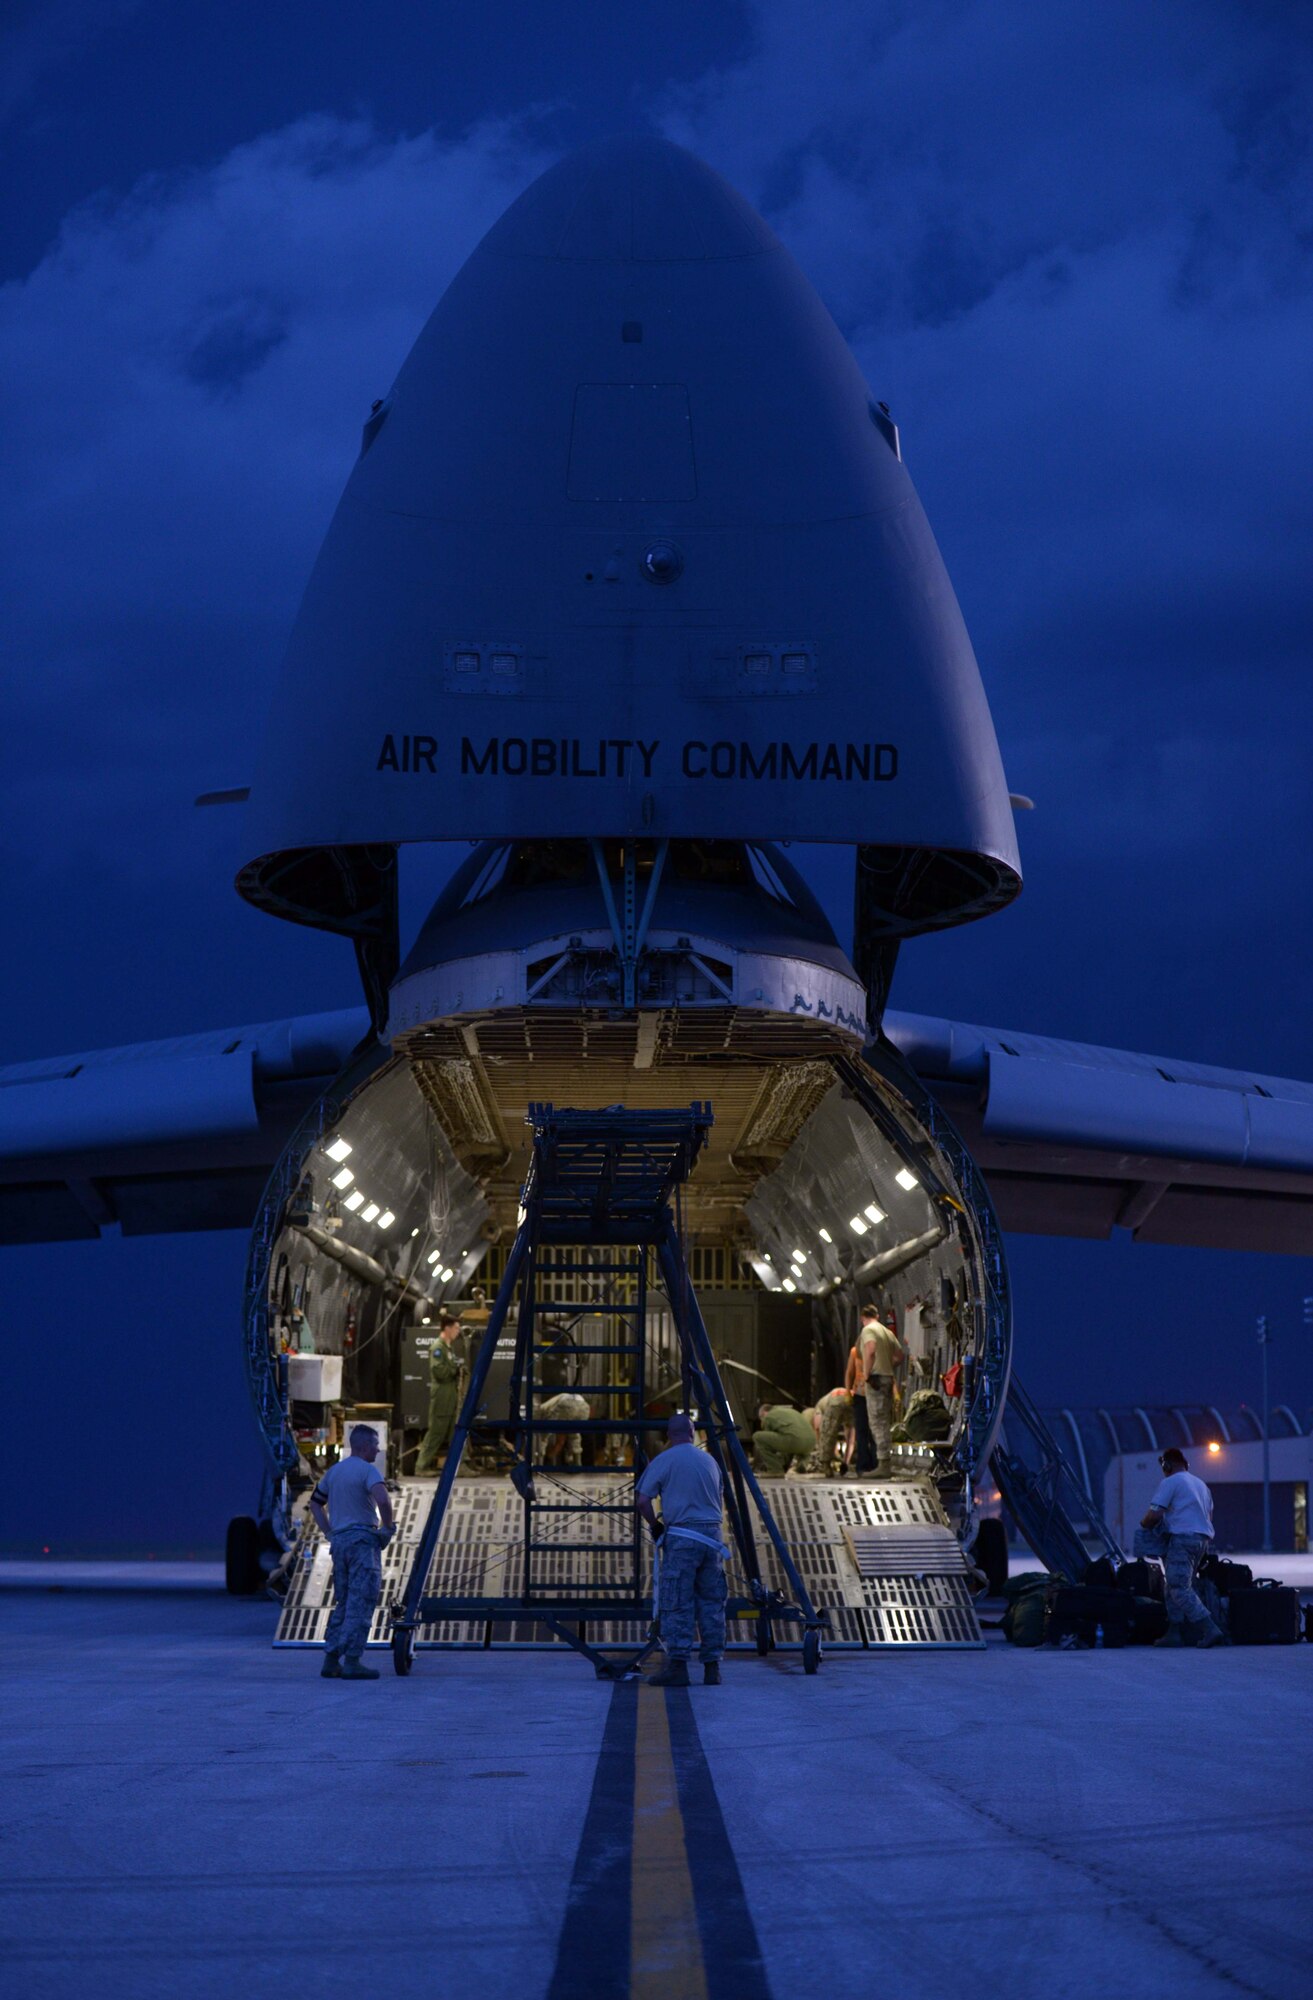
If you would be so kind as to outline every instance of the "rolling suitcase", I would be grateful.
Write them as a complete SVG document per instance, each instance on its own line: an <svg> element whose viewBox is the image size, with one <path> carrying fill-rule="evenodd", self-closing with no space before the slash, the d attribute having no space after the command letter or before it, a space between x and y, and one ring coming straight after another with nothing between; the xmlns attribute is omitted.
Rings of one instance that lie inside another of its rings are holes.
<svg viewBox="0 0 1313 2000"><path fill-rule="evenodd" d="M1058 1589L1049 1611L1045 1635L1045 1644L1060 1645L1067 1638L1087 1647L1095 1646L1102 1626L1102 1644L1109 1648L1126 1646L1130 1641L1135 1601L1126 1593L1114 1587L1071 1586Z"/></svg>
<svg viewBox="0 0 1313 2000"><path fill-rule="evenodd" d="M1160 1603L1164 1601L1165 1587L1163 1571L1157 1563L1144 1558L1136 1558L1123 1564L1116 1574L1117 1586L1138 1598L1151 1599Z"/></svg>
<svg viewBox="0 0 1313 2000"><path fill-rule="evenodd" d="M1230 1634L1233 1644L1294 1644L1300 1636L1301 1610L1298 1590L1271 1580L1258 1579L1252 1588L1234 1590L1229 1597Z"/></svg>

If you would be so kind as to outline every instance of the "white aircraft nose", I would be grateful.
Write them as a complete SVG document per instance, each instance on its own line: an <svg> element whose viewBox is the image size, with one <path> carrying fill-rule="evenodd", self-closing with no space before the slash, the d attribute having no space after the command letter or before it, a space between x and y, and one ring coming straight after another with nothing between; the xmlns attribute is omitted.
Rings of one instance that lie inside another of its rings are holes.
<svg viewBox="0 0 1313 2000"><path fill-rule="evenodd" d="M547 172L516 203L488 237L489 247L510 255L595 261L666 263L742 256L778 248L777 240L760 216L718 173L686 151L656 136L619 137L581 150Z"/></svg>
<svg viewBox="0 0 1313 2000"><path fill-rule="evenodd" d="M1015 826L978 668L941 559L897 446L897 433L806 277L760 217L712 169L659 138L606 141L552 167L489 232L449 287L377 410L301 606L252 795L242 893L277 913L362 935L385 923L379 872L398 843L478 837L792 839L862 844L897 891L887 921L914 928L1013 894L1018 882ZM909 917L903 881L921 886Z"/></svg>

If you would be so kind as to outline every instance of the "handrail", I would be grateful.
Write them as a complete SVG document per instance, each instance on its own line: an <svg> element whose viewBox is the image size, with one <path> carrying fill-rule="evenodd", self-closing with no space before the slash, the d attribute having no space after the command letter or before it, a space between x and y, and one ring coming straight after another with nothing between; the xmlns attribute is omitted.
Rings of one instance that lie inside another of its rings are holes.
<svg viewBox="0 0 1313 2000"><path fill-rule="evenodd" d="M1080 1582L1090 1557L1085 1538L1090 1536L1102 1552L1120 1564L1126 1554L1111 1533L1093 1496L1087 1495L1038 1410L1012 1372L1004 1425L989 1461L1003 1501L1028 1545L1045 1567Z"/></svg>

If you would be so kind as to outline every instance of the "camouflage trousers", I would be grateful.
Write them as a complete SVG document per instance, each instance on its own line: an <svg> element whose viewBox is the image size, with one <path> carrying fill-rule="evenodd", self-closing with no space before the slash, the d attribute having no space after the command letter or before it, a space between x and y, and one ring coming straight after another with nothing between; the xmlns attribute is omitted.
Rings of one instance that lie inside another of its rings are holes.
<svg viewBox="0 0 1313 2000"><path fill-rule="evenodd" d="M725 1649L727 1584L724 1563L716 1552L704 1545L667 1532L660 1545L659 1611L662 1646L671 1660L689 1660L695 1646L695 1627L701 1638L700 1658L704 1663L722 1658Z"/></svg>
<svg viewBox="0 0 1313 2000"><path fill-rule="evenodd" d="M851 1417L851 1404L827 1404L822 1408L819 1442L812 1463L815 1470L827 1474L833 1471L836 1449L840 1452L841 1463L844 1436Z"/></svg>
<svg viewBox="0 0 1313 2000"><path fill-rule="evenodd" d="M1170 1535L1164 1561L1166 1610L1169 1622L1195 1625L1203 1620L1211 1632L1216 1628L1207 1608L1193 1587L1199 1563L1211 1546L1211 1538L1204 1535Z"/></svg>
<svg viewBox="0 0 1313 2000"><path fill-rule="evenodd" d="M865 1398L876 1463L875 1470L882 1475L888 1475L892 1465L892 1450L890 1434L893 1417L891 1377L869 1376L865 1385Z"/></svg>
<svg viewBox="0 0 1313 2000"><path fill-rule="evenodd" d="M584 1395L561 1391L538 1404L537 1414L543 1418L561 1420L572 1417L585 1421L590 1415L590 1404ZM574 1466L582 1466L582 1432L575 1431L540 1437L537 1455L542 1457L551 1446L554 1456Z"/></svg>
<svg viewBox="0 0 1313 2000"><path fill-rule="evenodd" d="M325 1635L326 1650L357 1658L367 1641L372 1620L381 1592L381 1551L375 1532L364 1527L347 1529L330 1539L333 1582L333 1605Z"/></svg>

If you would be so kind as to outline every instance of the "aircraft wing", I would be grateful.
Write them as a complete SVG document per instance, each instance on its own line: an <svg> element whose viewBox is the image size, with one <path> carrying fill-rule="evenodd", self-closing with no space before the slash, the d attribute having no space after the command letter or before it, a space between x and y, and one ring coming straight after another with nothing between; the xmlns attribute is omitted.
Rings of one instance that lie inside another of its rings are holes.
<svg viewBox="0 0 1313 2000"><path fill-rule="evenodd" d="M1005 1230L1105 1239L1118 1226L1145 1242L1302 1254L1313 1254L1313 1084L891 1011L884 1018L885 1033L948 1112L983 1170Z"/></svg>
<svg viewBox="0 0 1313 2000"><path fill-rule="evenodd" d="M0 1067L0 1244L96 1238L103 1226L117 1224L124 1235L250 1227L270 1171L300 1117L339 1071L370 1028L365 1009L352 1009Z"/></svg>
<svg viewBox="0 0 1313 2000"><path fill-rule="evenodd" d="M1121 1226L1145 1242L1313 1254L1313 1084L890 1011L884 1031L952 1117L986 1175L1004 1229L1100 1239ZM250 1226L269 1172L296 1123L370 1030L363 1007L0 1067L0 1244L90 1238L114 1223L127 1235Z"/></svg>

